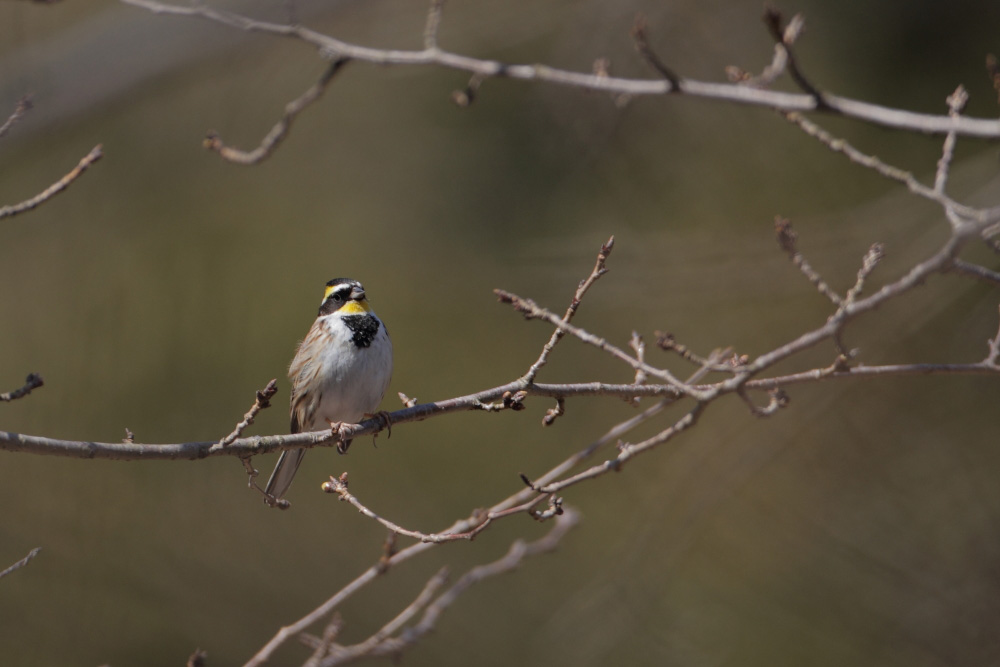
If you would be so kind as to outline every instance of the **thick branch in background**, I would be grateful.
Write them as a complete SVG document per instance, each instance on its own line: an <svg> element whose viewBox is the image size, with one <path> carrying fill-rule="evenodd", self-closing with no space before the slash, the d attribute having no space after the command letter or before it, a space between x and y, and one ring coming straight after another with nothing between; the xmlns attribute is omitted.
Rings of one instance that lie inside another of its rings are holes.
<svg viewBox="0 0 1000 667"><path fill-rule="evenodd" d="M636 96L676 94L768 108L786 113L820 111L880 126L923 133L945 135L952 132L964 136L984 138L1000 138L1000 120L926 114L896 109L826 93L819 95L810 83L806 94L787 93L731 83L704 82L681 77L669 70L670 78L660 71L661 78L652 80L614 77L601 73L574 72L540 64L517 64L477 58L447 51L438 46L436 36L440 20L441 3L432 2L433 38L422 50L380 49L347 42L296 24L283 24L257 20L202 4L191 6L174 5L150 0L121 0L126 4L146 9L157 14L201 18L242 30L288 37L308 44L326 57L342 58L381 65L432 65L464 71L483 80L496 77L527 81L536 81L619 95ZM797 68L799 86L806 81Z"/></svg>

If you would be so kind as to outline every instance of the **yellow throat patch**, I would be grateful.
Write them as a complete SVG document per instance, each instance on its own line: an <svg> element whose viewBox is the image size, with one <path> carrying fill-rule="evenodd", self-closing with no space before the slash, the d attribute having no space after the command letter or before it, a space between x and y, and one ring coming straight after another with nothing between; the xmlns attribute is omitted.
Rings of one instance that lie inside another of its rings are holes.
<svg viewBox="0 0 1000 667"><path fill-rule="evenodd" d="M360 301L349 301L342 306L338 311L339 313L348 314L362 314L370 312L370 308L366 300Z"/></svg>

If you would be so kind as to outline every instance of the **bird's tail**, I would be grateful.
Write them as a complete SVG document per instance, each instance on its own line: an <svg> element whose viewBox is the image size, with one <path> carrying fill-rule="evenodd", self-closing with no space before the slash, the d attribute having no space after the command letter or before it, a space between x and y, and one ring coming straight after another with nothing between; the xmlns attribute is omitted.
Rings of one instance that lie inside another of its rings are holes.
<svg viewBox="0 0 1000 667"><path fill-rule="evenodd" d="M282 499L289 489L296 473L306 452L305 448L283 451L267 483L265 491L269 496L264 500L269 504L271 498L278 500Z"/></svg>

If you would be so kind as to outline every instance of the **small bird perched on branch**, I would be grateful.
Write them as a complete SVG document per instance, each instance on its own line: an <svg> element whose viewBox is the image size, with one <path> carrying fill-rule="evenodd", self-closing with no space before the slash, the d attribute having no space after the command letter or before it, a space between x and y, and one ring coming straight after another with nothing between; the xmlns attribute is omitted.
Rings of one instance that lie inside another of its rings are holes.
<svg viewBox="0 0 1000 667"><path fill-rule="evenodd" d="M317 318L299 347L289 369L291 383L290 416L290 433L313 431L328 427L336 430L343 424L353 424L372 414L380 403L389 384L392 371L392 343L384 325L371 308L361 282L346 278L336 278L327 283ZM288 507L287 502L280 502L288 490L305 454L305 449L293 449L282 453L267 484L265 502L272 506ZM339 446L342 452L351 443L348 439Z"/></svg>

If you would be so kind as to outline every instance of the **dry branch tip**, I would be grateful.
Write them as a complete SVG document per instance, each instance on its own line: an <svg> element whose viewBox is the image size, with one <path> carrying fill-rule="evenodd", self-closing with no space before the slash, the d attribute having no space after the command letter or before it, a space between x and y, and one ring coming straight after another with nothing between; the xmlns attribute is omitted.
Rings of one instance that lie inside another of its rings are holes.
<svg viewBox="0 0 1000 667"><path fill-rule="evenodd" d="M0 579L23 567L29 563L32 559L36 557L41 550L41 547L36 547L29 552L25 557L0 572Z"/></svg>
<svg viewBox="0 0 1000 667"><path fill-rule="evenodd" d="M558 398L555 407L548 409L542 421L543 426L550 426L555 422L557 418L565 414L565 400L562 398Z"/></svg>
<svg viewBox="0 0 1000 667"><path fill-rule="evenodd" d="M1000 104L1000 65L997 58L994 54L987 54L986 59L986 65L987 73L995 90L998 94L998 104Z"/></svg>
<svg viewBox="0 0 1000 667"><path fill-rule="evenodd" d="M278 390L276 379L271 379L264 388L255 392L255 403L236 426L232 432L219 441L219 445L224 447L231 444L242 435L243 431L250 425L254 423L254 419L261 410L270 407L270 399L274 397Z"/></svg>
<svg viewBox="0 0 1000 667"><path fill-rule="evenodd" d="M18 122L27 112L33 108L32 95L28 94L20 98L15 106L14 110L2 125L0 125L0 137L5 136L14 124Z"/></svg>
<svg viewBox="0 0 1000 667"><path fill-rule="evenodd" d="M30 394L33 390L43 386L44 382L42 376L36 373L31 373L26 376L25 382L23 386L10 392L0 393L0 401L5 402L9 402L21 398Z"/></svg>
<svg viewBox="0 0 1000 667"><path fill-rule="evenodd" d="M208 652L199 648L187 659L186 667L206 667Z"/></svg>
<svg viewBox="0 0 1000 667"><path fill-rule="evenodd" d="M479 89L487 76L477 73L471 76L465 88L461 90L456 90L452 92L451 97L452 102L461 108L468 108L478 97Z"/></svg>

